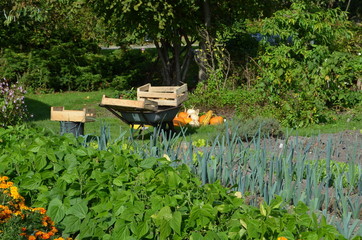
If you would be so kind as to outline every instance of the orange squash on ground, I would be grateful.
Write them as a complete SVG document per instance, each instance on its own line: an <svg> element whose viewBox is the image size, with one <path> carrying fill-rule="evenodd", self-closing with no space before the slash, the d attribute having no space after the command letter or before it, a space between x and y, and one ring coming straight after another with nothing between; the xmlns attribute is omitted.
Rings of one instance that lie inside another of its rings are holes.
<svg viewBox="0 0 362 240"><path fill-rule="evenodd" d="M185 124L189 124L192 120L190 117L186 117L185 119L184 117Z"/></svg>
<svg viewBox="0 0 362 240"><path fill-rule="evenodd" d="M210 125L218 125L224 123L224 121L223 117L219 116L214 116L216 117L212 117L210 120Z"/></svg>
<svg viewBox="0 0 362 240"><path fill-rule="evenodd" d="M185 119L181 117L175 117L173 120L173 125L176 126L185 126L186 124Z"/></svg>
<svg viewBox="0 0 362 240"><path fill-rule="evenodd" d="M205 114L199 117L199 121L201 124L206 116Z"/></svg>
<svg viewBox="0 0 362 240"><path fill-rule="evenodd" d="M188 117L188 114L185 112L181 112L179 113L178 113L177 117L186 118Z"/></svg>

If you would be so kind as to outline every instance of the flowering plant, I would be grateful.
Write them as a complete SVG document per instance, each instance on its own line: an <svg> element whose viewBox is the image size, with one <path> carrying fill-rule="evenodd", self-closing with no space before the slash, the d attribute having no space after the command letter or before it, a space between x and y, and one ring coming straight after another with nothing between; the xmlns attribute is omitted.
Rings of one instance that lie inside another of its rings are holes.
<svg viewBox="0 0 362 240"><path fill-rule="evenodd" d="M56 237L58 230L54 225L54 223L46 214L46 210L43 208L32 208L26 206L24 198L19 194L16 186L14 186L12 182L8 181L8 177L4 176L0 178L0 239L5 240L17 240L15 239L24 240L22 239L31 240L45 239L60 240L65 240L61 237Z"/></svg>
<svg viewBox="0 0 362 240"><path fill-rule="evenodd" d="M25 89L17 83L13 84L9 83L6 79L2 79L0 82L0 126L4 127L5 126L15 125L20 123L29 116L24 100L24 94L26 93Z"/></svg>

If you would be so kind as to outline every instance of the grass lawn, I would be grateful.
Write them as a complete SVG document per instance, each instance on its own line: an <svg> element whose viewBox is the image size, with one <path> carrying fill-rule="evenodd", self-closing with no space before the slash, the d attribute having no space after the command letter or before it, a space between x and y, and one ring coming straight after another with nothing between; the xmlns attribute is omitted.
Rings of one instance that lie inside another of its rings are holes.
<svg viewBox="0 0 362 240"><path fill-rule="evenodd" d="M56 121L50 121L50 108L53 106L63 106L67 110L81 110L84 108L95 109L96 113L96 121L85 123L85 134L92 134L99 135L101 124L107 124L111 128L111 132L119 134L120 127L128 128L128 126L103 108L98 106L101 101L103 95L114 97L116 93L111 90L101 90L103 91L85 92L70 92L46 94L26 94L26 101L29 112L34 115L30 121L34 126L41 127L58 134L60 130L60 123Z"/></svg>
<svg viewBox="0 0 362 240"><path fill-rule="evenodd" d="M30 113L35 116L29 122L34 126L44 128L56 134L60 132L60 123L55 121L50 121L50 106L64 106L66 110L81 110L85 108L95 109L96 113L96 121L85 123L85 134L99 135L100 133L101 126L105 124L109 126L112 138L117 138L120 134L120 133L125 131L129 132L129 126L113 115L107 110L99 106L103 95L110 97L116 97L116 92L112 90L109 89L91 92L70 92L46 94L26 94L26 101ZM290 135L295 135L306 136L317 135L320 133L333 133L345 130L362 130L362 112L356 112L342 116L334 123L319 125L315 125L295 130L287 129ZM186 134L193 139L208 139L209 134L213 133L218 130L213 126L207 126L194 129L189 129ZM152 127L145 132L152 132Z"/></svg>

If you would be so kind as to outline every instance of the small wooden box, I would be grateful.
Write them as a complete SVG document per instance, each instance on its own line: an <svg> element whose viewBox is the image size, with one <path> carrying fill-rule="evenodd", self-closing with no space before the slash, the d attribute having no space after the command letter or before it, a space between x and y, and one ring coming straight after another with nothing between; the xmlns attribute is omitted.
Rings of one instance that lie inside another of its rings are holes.
<svg viewBox="0 0 362 240"><path fill-rule="evenodd" d="M146 99L151 100L157 102L159 106L177 106L188 99L188 95L187 84L183 84L182 86L151 86L151 84L147 84L137 88L137 99L140 100Z"/></svg>
<svg viewBox="0 0 362 240"><path fill-rule="evenodd" d="M78 122L82 122L82 123L95 121L95 110L91 109L75 110L65 110L64 107L51 107L51 120L53 121L57 121Z"/></svg>
<svg viewBox="0 0 362 240"><path fill-rule="evenodd" d="M102 99L101 106L108 106L117 107L117 109L122 110L130 110L134 109L145 110L156 111L158 110L158 106L157 102L145 99L139 100L129 100L125 99L109 98L104 95L103 95Z"/></svg>

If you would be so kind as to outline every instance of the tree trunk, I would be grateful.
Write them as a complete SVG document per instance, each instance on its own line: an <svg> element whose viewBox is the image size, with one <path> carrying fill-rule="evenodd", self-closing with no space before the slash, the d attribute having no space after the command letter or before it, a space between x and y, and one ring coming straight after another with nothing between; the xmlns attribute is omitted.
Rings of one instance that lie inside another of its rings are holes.
<svg viewBox="0 0 362 240"><path fill-rule="evenodd" d="M168 86L176 86L182 84L185 80L186 76L192 56L191 51L192 44L187 37L185 37L186 41L186 46L184 47L181 46L181 40L176 42L172 44L164 40L159 41L154 41L160 59L162 64L162 69L161 71L163 80L161 84Z"/></svg>
<svg viewBox="0 0 362 240"><path fill-rule="evenodd" d="M203 5L203 10L204 24L207 31L210 27L211 23L211 17L210 4L209 0L204 0ZM199 82L205 81L207 78L206 68L201 64L197 64L199 65L199 70L198 77ZM205 44L205 39L202 38L200 41L199 46L199 48L203 50L204 52L204 54L206 49Z"/></svg>

